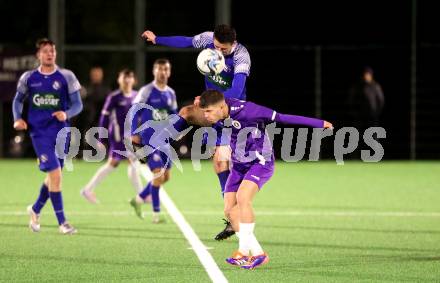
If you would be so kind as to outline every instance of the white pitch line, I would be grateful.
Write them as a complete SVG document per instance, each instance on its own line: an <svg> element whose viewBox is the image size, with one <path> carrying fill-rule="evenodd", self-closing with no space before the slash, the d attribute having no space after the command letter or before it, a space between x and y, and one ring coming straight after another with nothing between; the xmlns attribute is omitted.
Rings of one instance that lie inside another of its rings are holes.
<svg viewBox="0 0 440 283"><path fill-rule="evenodd" d="M213 282L218 283L228 282L228 281L208 251L208 248L201 241L197 235L189 224L186 220L183 215L178 209L163 187L159 190L161 203L164 205L168 213L173 220L186 238L200 261L204 267L209 276ZM151 171L147 170L147 166L141 166L140 167L138 163L138 168L143 178L148 182L152 179L152 175Z"/></svg>
<svg viewBox="0 0 440 283"><path fill-rule="evenodd" d="M300 210L296 211L257 211L256 216L276 216L309 217L307 216L316 217L428 217L426 218L435 217L433 218L440 217L440 212L406 212L402 211L398 212L375 212L373 211L369 212L347 211L321 211ZM67 214L75 216L120 216L122 217L135 215L133 212L125 211L71 211L67 210ZM182 211L183 214L188 215L222 215L221 211ZM22 211L0 211L0 216L23 216L29 214L24 210ZM52 213L50 212L43 212L43 215Z"/></svg>
<svg viewBox="0 0 440 283"><path fill-rule="evenodd" d="M189 224L186 220L183 215L177 208L174 203L163 188L161 188L160 193L160 197L161 201L167 210L170 216L184 235L190 244L209 276L213 282L228 282L228 281L202 242Z"/></svg>

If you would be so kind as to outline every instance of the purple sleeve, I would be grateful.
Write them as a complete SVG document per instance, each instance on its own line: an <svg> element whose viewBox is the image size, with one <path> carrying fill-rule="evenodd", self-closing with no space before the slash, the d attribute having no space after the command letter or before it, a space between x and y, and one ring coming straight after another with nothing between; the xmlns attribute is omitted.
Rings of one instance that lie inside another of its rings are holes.
<svg viewBox="0 0 440 283"><path fill-rule="evenodd" d="M189 47L193 47L192 41L194 37L176 36L170 36L166 37L162 36L157 36L156 39L156 44L172 47L181 48Z"/></svg>
<svg viewBox="0 0 440 283"><path fill-rule="evenodd" d="M110 120L109 117L112 110L114 106L113 97L112 95L109 95L106 99L105 103L101 112L100 120L99 121L99 126L104 128L108 129Z"/></svg>
<svg viewBox="0 0 440 283"><path fill-rule="evenodd" d="M235 98L239 99L240 98L242 93L245 86L247 76L243 73L238 73L234 75L231 88L224 92L224 96L228 98Z"/></svg>
<svg viewBox="0 0 440 283"><path fill-rule="evenodd" d="M131 121L131 135L134 135L134 133L137 129L138 128L141 115L141 114L144 109L139 109L130 117ZM135 134L138 135L140 135L140 133Z"/></svg>
<svg viewBox="0 0 440 283"><path fill-rule="evenodd" d="M302 125L317 128L321 128L323 127L324 121L320 119L312 118L301 116L285 114L275 113L275 117L274 121L285 124L294 125Z"/></svg>
<svg viewBox="0 0 440 283"><path fill-rule="evenodd" d="M244 112L245 110L245 115L244 115L248 120L257 121L267 122L274 121L275 116L276 112L273 110L264 106L259 105L252 102L246 102L245 105Z"/></svg>
<svg viewBox="0 0 440 283"><path fill-rule="evenodd" d="M246 102L246 114L247 118L251 120L262 121L268 123L273 121L289 125L302 125L317 128L323 128L324 121L319 119L300 116L295 115L283 114L278 113L272 109L250 102Z"/></svg>

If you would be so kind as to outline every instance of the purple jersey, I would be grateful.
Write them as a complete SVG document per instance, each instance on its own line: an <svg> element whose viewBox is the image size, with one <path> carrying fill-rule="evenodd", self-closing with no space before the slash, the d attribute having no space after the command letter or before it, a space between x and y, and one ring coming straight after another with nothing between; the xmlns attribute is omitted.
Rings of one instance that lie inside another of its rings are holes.
<svg viewBox="0 0 440 283"><path fill-rule="evenodd" d="M99 126L109 129L109 143L122 143L124 135L124 123L128 112L138 92L134 91L128 94L124 94L121 90L116 90L108 95L105 103L101 113L100 121Z"/></svg>
<svg viewBox="0 0 440 283"><path fill-rule="evenodd" d="M232 150L232 160L234 166L239 164L243 166L246 164L250 165L255 163L259 163L263 165L267 163L273 163L274 157L271 142L265 132L266 125L274 121L276 112L270 109L253 103L235 99L231 99L225 98L226 102L229 108L230 117L222 121L225 127L231 126L232 130L230 141L230 145ZM255 156L248 156L252 151ZM245 160L249 157L249 161Z"/></svg>
<svg viewBox="0 0 440 283"><path fill-rule="evenodd" d="M231 88L234 74L242 73L249 77L251 64L249 53L246 48L242 45L238 43L235 43L232 50L231 54L225 56L225 68L219 75L209 75L205 76L205 83L206 89L214 89L223 92ZM192 44L194 48L210 48L215 49L213 41L214 41L214 32L205 32L193 37ZM238 98L244 100L246 99L246 88L244 87L241 94Z"/></svg>
<svg viewBox="0 0 440 283"><path fill-rule="evenodd" d="M272 144L268 134L265 130L266 126L271 123L276 122L287 124L294 124L315 127L323 127L323 120L293 115L281 114L269 108L252 103L226 97L225 101L229 108L229 117L221 122L226 127L230 126L232 129L230 144L232 151L232 162L240 166L245 166L257 163L264 165L267 163L273 163L274 159Z"/></svg>
<svg viewBox="0 0 440 283"><path fill-rule="evenodd" d="M54 72L49 74L41 73L40 68L25 72L18 81L17 92L24 94L29 103L28 114L28 121L31 137L45 136L46 137L56 137L58 132L64 127L69 125L68 121L60 122L52 114L57 111L66 111L70 105L70 96L81 89L81 85L71 70L63 69L57 67Z"/></svg>

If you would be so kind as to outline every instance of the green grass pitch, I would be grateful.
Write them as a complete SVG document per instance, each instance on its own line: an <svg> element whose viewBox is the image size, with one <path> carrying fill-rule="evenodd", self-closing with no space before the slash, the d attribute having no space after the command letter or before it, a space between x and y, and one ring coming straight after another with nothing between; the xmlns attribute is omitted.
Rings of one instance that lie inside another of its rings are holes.
<svg viewBox="0 0 440 283"><path fill-rule="evenodd" d="M194 171L190 162L185 162L182 174L174 168L171 181L164 187L206 246L227 278L231 282L429 282L440 281L440 162L383 162L375 164L352 162L339 166L332 162L277 163L274 176L255 199L256 221L256 236L271 259L268 264L254 271L242 270L225 264L224 259L238 247L236 236L224 242L213 241L214 235L222 229L223 206L217 179L209 162L202 163L202 171ZM38 170L34 161L28 160L16 161L0 160L0 282L19 282L209 282L209 278L187 241L168 216L165 224L151 224L151 214L143 221L135 217L126 200L135 194L127 178L126 164L122 164L95 190L102 204L93 206L80 197L79 190L91 177L100 165L96 163L74 162L74 172L64 172L63 189L66 214L69 220L80 231L74 236L62 236L58 232L50 201L42 212L42 232L33 234L27 227L28 217L25 213L26 206L34 201L44 176ZM145 211L150 211L150 207L145 205Z"/></svg>

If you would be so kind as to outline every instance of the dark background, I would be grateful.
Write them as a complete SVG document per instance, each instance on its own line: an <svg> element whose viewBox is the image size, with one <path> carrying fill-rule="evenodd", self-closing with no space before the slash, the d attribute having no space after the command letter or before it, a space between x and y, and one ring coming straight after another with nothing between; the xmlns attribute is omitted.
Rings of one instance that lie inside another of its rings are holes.
<svg viewBox="0 0 440 283"><path fill-rule="evenodd" d="M416 155L418 159L440 159L440 149L437 141L440 136L436 128L440 98L437 71L440 60L440 22L435 1L271 1L243 1L231 0L231 24L236 28L239 42L248 48L252 59L251 75L247 81L248 99L286 113L315 116L316 56L320 55L322 118L331 121L338 127L349 126L346 103L349 88L360 76L361 71L366 64L374 69L375 78L383 87L386 103L380 124L387 130L387 138L383 141L386 159L410 159L411 99L411 24L414 2L417 6L416 37L417 54ZM135 21L133 17L134 0L116 1L100 0L96 1L84 0L72 1L66 0L65 31L66 45L85 44L133 44L135 40L142 40L134 33ZM146 1L146 27L159 35L184 35L191 36L207 30L212 30L215 24L215 1ZM0 0L0 45L3 50L19 50L33 52L35 39L48 35L48 1L12 1ZM159 57L168 57L173 63L173 72L170 84L176 91L181 104L199 94L203 89L203 79L195 67L196 52L181 52L167 51L150 53L146 51L146 81L153 79L150 70L152 62ZM134 67L135 58L130 51L67 51L65 55L65 67L73 70L83 84L87 84L89 68L94 65L104 66L106 82L114 87L117 71L124 67ZM10 102L4 101L2 122L4 127L4 146L7 152L8 142L13 135ZM0 93L6 97L12 94Z"/></svg>

